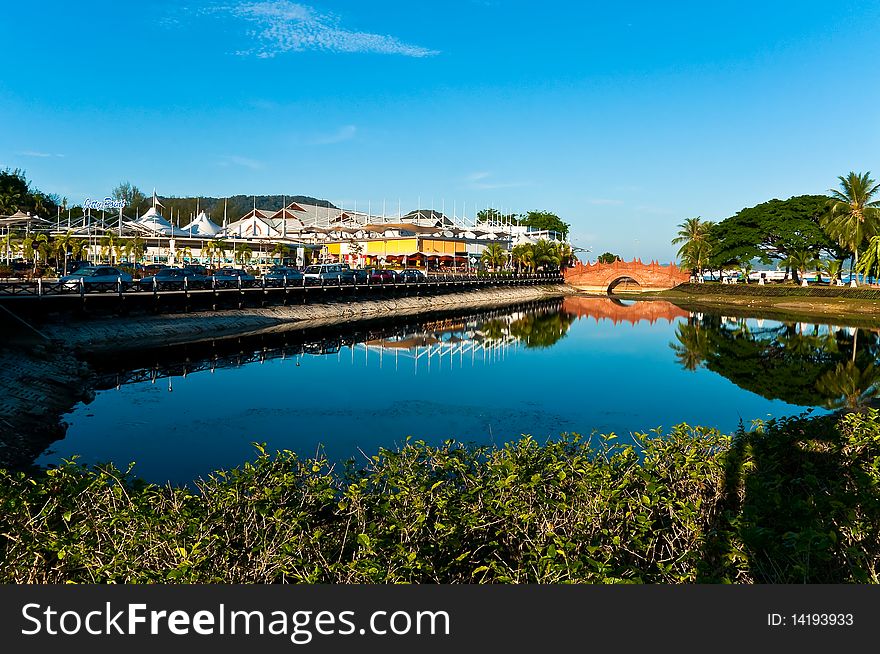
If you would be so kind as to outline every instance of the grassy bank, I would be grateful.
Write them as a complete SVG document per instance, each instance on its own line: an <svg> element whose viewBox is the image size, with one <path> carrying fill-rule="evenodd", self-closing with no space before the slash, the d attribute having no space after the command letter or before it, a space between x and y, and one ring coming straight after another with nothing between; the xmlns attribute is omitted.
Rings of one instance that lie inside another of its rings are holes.
<svg viewBox="0 0 880 654"><path fill-rule="evenodd" d="M0 580L7 582L352 582L375 583L420 582L677 583L700 582L880 582L880 419L874 410L862 414L783 421L729 437L712 430L681 425L665 436L641 435L630 445L615 439L573 437L540 445L529 437L497 449L450 444L437 448L414 442L398 451L381 451L366 470L333 470L325 460L300 460L290 453L260 454L253 462L209 477L192 490L144 485L109 467L89 469L70 463L37 478L0 471Z"/></svg>
<svg viewBox="0 0 880 654"><path fill-rule="evenodd" d="M757 316L787 320L830 322L844 322L850 326L873 327L880 325L880 290L866 287L851 288L847 287L776 285L741 284L729 285L707 283L680 285L671 290L645 293L633 297L664 299L690 311L723 312L728 315L747 317Z"/></svg>

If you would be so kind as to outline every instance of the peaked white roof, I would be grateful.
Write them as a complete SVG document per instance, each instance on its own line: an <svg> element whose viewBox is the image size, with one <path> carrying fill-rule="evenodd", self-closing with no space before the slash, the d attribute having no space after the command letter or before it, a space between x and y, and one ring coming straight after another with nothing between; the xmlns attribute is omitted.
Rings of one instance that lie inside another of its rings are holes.
<svg viewBox="0 0 880 654"><path fill-rule="evenodd" d="M189 236L187 232L175 227L160 214L158 212L155 207L152 207L142 216L133 225L165 236Z"/></svg>
<svg viewBox="0 0 880 654"><path fill-rule="evenodd" d="M211 221L204 211L201 211L196 218L187 225L182 228L183 231L194 236L214 237L222 231L222 227Z"/></svg>

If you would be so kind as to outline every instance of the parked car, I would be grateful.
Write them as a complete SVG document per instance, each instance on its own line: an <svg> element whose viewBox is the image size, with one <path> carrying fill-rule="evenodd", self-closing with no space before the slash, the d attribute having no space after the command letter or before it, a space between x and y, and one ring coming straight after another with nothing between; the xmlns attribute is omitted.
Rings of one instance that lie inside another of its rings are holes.
<svg viewBox="0 0 880 654"><path fill-rule="evenodd" d="M208 276L208 272L205 266L200 264L193 263L189 263L182 266L183 269L188 270L192 270L204 276Z"/></svg>
<svg viewBox="0 0 880 654"><path fill-rule="evenodd" d="M394 272L390 270L374 268L363 268L354 271L356 283L361 284L367 283L374 284L386 283L395 281Z"/></svg>
<svg viewBox="0 0 880 654"><path fill-rule="evenodd" d="M242 287L252 286L256 279L253 275L242 269L232 268L224 268L215 271L209 279L209 283L212 277L215 285L220 288L228 288L237 287L240 283Z"/></svg>
<svg viewBox="0 0 880 654"><path fill-rule="evenodd" d="M262 279L269 285L283 286L286 280L286 285L302 285L304 278L303 273L294 267L274 266L262 275Z"/></svg>
<svg viewBox="0 0 880 654"><path fill-rule="evenodd" d="M194 270L183 268L168 268L159 269L154 275L142 278L139 285L141 290L180 290L184 288L204 288L210 284L210 279L205 275Z"/></svg>
<svg viewBox="0 0 880 654"><path fill-rule="evenodd" d="M142 277L147 276L151 276L160 270L165 269L170 267L164 264L146 264L140 272Z"/></svg>
<svg viewBox="0 0 880 654"><path fill-rule="evenodd" d="M427 281L427 277L421 270L414 268L407 268L407 269L396 271L396 281L403 283L418 283Z"/></svg>
<svg viewBox="0 0 880 654"><path fill-rule="evenodd" d="M373 268L370 274L370 283L393 283L395 280L395 276L393 271L386 269L381 269Z"/></svg>
<svg viewBox="0 0 880 654"><path fill-rule="evenodd" d="M112 266L83 266L74 272L61 278L60 282L64 284L65 288L76 290L83 288L87 290L115 290L117 284L121 281L123 289L130 287L132 282L132 275Z"/></svg>
<svg viewBox="0 0 880 654"><path fill-rule="evenodd" d="M355 279L355 271L351 270L346 264L317 264L306 267L303 273L306 284L320 284L353 283Z"/></svg>

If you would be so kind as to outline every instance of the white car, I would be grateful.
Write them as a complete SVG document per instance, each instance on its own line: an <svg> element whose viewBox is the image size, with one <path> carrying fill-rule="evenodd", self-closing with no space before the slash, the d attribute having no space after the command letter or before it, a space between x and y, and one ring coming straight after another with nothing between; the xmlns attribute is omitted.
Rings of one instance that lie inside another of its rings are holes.
<svg viewBox="0 0 880 654"><path fill-rule="evenodd" d="M84 266L72 273L63 277L59 280L67 289L78 290L82 288L86 290L115 290L117 284L121 281L123 289L131 286L132 278L130 274L112 266Z"/></svg>

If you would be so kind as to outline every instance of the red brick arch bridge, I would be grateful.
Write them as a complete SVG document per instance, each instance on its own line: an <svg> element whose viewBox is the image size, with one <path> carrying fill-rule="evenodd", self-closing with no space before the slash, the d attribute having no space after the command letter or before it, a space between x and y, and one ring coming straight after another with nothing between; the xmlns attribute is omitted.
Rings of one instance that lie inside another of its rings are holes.
<svg viewBox="0 0 880 654"><path fill-rule="evenodd" d="M641 291L670 289L680 284L689 282L690 272L684 271L674 264L662 265L655 261L645 265L639 258L630 262L616 261L612 263L594 263L580 264L565 270L564 275L566 283L580 290L611 293L619 284L625 284L628 290Z"/></svg>

